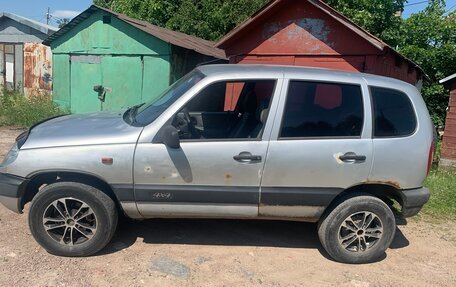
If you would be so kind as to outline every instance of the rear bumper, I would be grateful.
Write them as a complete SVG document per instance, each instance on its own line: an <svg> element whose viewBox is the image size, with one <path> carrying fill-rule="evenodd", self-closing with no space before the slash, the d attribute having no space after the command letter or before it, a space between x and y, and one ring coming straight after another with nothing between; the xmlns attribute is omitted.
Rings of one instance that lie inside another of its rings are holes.
<svg viewBox="0 0 456 287"><path fill-rule="evenodd" d="M430 196L430 192L427 188L423 187L422 188L406 190L401 190L400 195L402 199L403 204L402 209L402 215L405 217L411 217L417 215L425 204L429 201Z"/></svg>
<svg viewBox="0 0 456 287"><path fill-rule="evenodd" d="M26 178L24 178L8 174L0 173L0 202L6 207L12 211L21 214L22 212L22 199L24 187L28 181Z"/></svg>

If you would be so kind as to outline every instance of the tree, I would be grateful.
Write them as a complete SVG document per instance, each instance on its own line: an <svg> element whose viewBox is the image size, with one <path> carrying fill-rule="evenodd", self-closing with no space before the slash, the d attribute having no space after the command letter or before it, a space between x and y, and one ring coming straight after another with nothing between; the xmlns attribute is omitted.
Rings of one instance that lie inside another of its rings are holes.
<svg viewBox="0 0 456 287"><path fill-rule="evenodd" d="M167 24L168 28L177 30L211 40L216 40L220 38L257 11L268 1L264 0L234 0L230 1L216 0L183 0L182 4Z"/></svg>
<svg viewBox="0 0 456 287"><path fill-rule="evenodd" d="M182 0L94 0L95 4L99 5L138 19L146 21L159 26L166 27L166 24L180 6Z"/></svg>
<svg viewBox="0 0 456 287"><path fill-rule="evenodd" d="M111 6L114 1L112 0L94 0L94 4L100 6L107 8L111 8Z"/></svg>
<svg viewBox="0 0 456 287"><path fill-rule="evenodd" d="M61 28L67 24L72 20L68 18L64 18L62 19L57 19L56 22L58 26L58 28Z"/></svg>
<svg viewBox="0 0 456 287"><path fill-rule="evenodd" d="M438 83L439 80L456 72L456 13L446 13L445 1L441 0L432 0L425 10L414 14L404 21L400 29L400 35L402 36L397 39L399 52L413 60L422 67L429 76L431 80L424 83L422 94L429 108L434 123L440 126L444 125L449 92L445 90L443 86Z"/></svg>
<svg viewBox="0 0 456 287"><path fill-rule="evenodd" d="M401 24L401 19L400 15L404 8L404 4L408 0L326 0L324 1L357 24L393 46L396 46L397 31Z"/></svg>
<svg viewBox="0 0 456 287"><path fill-rule="evenodd" d="M217 40L251 15L265 4L269 0L233 0L229 1L219 0L94 0L95 4L112 9L116 11L141 20L147 21L153 24L210 40Z"/></svg>

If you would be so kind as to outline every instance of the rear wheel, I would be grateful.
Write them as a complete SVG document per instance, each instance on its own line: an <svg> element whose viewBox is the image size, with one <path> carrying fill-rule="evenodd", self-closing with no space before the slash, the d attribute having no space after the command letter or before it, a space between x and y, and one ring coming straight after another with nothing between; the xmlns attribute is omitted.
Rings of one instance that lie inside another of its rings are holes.
<svg viewBox="0 0 456 287"><path fill-rule="evenodd" d="M318 233L321 243L330 256L337 261L345 263L368 263L376 260L383 256L386 250L390 245L394 237L396 227L394 215L390 208L382 201L376 197L365 195L360 195L347 199L339 204L320 221Z"/></svg>
<svg viewBox="0 0 456 287"><path fill-rule="evenodd" d="M35 197L32 202L29 214L29 224L32 234L37 242L50 253L55 255L72 257L89 256L99 251L108 244L115 232L118 218L116 207L114 201L107 195L101 191L91 186L79 183L69 182L62 182L49 185L43 188Z"/></svg>

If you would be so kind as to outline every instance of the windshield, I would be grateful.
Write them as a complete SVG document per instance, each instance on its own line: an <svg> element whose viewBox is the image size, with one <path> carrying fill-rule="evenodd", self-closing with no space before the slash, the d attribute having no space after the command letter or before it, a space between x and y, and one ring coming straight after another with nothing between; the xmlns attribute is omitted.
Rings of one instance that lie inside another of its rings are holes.
<svg viewBox="0 0 456 287"><path fill-rule="evenodd" d="M182 78L173 84L158 97L148 103L136 106L135 116L134 121L136 125L144 126L149 124L152 122L162 113L178 99L204 78L204 74L200 72L195 70Z"/></svg>

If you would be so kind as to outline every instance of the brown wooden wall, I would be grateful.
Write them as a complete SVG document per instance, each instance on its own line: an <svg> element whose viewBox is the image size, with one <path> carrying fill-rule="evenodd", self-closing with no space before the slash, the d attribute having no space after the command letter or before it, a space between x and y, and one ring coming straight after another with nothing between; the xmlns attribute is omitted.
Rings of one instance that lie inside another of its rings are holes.
<svg viewBox="0 0 456 287"><path fill-rule="evenodd" d="M449 109L447 113L445 128L443 139L441 159L456 160L456 82L455 80L451 87L449 105Z"/></svg>

